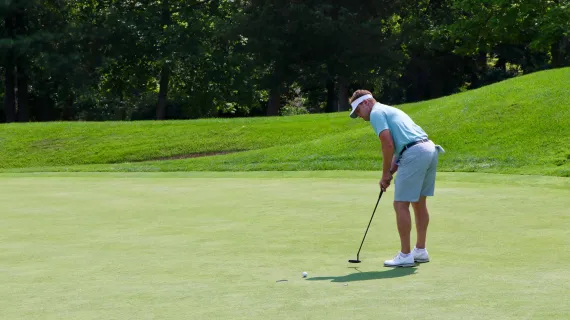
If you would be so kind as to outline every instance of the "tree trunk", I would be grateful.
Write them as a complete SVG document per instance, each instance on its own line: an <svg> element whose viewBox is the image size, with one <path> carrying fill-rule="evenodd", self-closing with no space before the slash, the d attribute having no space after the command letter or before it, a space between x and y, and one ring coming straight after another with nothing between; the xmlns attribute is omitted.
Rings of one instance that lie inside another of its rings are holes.
<svg viewBox="0 0 570 320"><path fill-rule="evenodd" d="M116 106L114 116L114 120L116 121L120 121L124 120L125 111L124 104L124 95L122 89L119 93L118 91L119 99L119 104Z"/></svg>
<svg viewBox="0 0 570 320"><path fill-rule="evenodd" d="M21 57L17 67L17 88L18 86L17 95L17 122L29 122L29 100L28 79L25 57Z"/></svg>
<svg viewBox="0 0 570 320"><path fill-rule="evenodd" d="M5 86L4 109L6 122L16 122L16 106L15 83L15 79L14 65L12 61L12 54L11 51L8 55L7 60L5 67Z"/></svg>
<svg viewBox="0 0 570 320"><path fill-rule="evenodd" d="M73 111L74 97L72 92L71 91L67 93L67 98L64 103L62 113L62 117L61 115L62 120L67 121L71 121L73 118Z"/></svg>
<svg viewBox="0 0 570 320"><path fill-rule="evenodd" d="M338 90L338 111L346 111L351 110L351 107L348 100L349 100L349 95L347 82L345 77L339 77Z"/></svg>
<svg viewBox="0 0 570 320"><path fill-rule="evenodd" d="M552 66L556 68L564 67L569 65L570 61L569 62L570 55L568 54L570 47L570 38L563 36L556 42L551 45Z"/></svg>
<svg viewBox="0 0 570 320"><path fill-rule="evenodd" d="M4 110L6 122L16 122L16 107L15 84L15 70L13 49L9 48L7 54L4 67L5 67L5 87L4 106ZM6 33L7 33L9 37L13 37L14 27L13 21L11 16L9 16L4 19Z"/></svg>
<svg viewBox="0 0 570 320"><path fill-rule="evenodd" d="M115 109L114 117L114 121L123 121L125 117L125 111L122 104L120 104L120 106Z"/></svg>
<svg viewBox="0 0 570 320"><path fill-rule="evenodd" d="M325 112L329 113L338 111L337 96L336 98L335 87L335 83L332 79L328 79L326 84L327 90L327 103L326 107Z"/></svg>
<svg viewBox="0 0 570 320"><path fill-rule="evenodd" d="M22 122L28 122L29 120L28 86L28 69L27 52L22 52L16 57L16 64L17 98L17 121ZM27 21L25 8L22 8L15 13L15 23L14 27L17 34L27 34Z"/></svg>
<svg viewBox="0 0 570 320"><path fill-rule="evenodd" d="M570 36L566 36L561 39L560 44L560 48L563 53L562 67L565 67L570 66Z"/></svg>
<svg viewBox="0 0 570 320"><path fill-rule="evenodd" d="M162 120L166 119L166 115L167 99L169 83L170 73L171 71L167 61L166 57L163 57L163 61L160 78L158 102L157 106L156 115L156 120ZM161 27L163 31L165 26L167 27L170 26L172 22L171 17L171 13L169 4L169 0L162 0L162 12ZM162 45L162 52L168 52L165 42Z"/></svg>
<svg viewBox="0 0 570 320"><path fill-rule="evenodd" d="M280 85L276 85L271 88L270 93L267 112L266 115L269 116L277 116L279 115L280 107L281 107L280 102Z"/></svg>
<svg viewBox="0 0 570 320"><path fill-rule="evenodd" d="M470 87L479 87L479 80L481 76L486 74L488 70L488 64L487 53L482 50L481 49L475 57L474 65L474 69L469 74L471 84ZM465 65L469 64L468 58L464 58L463 63Z"/></svg>
<svg viewBox="0 0 570 320"><path fill-rule="evenodd" d="M157 112L156 116L157 120L164 120L166 117L166 110L167 98L169 82L170 73L170 69L167 63L165 62L162 67L161 73L159 93L158 100Z"/></svg>

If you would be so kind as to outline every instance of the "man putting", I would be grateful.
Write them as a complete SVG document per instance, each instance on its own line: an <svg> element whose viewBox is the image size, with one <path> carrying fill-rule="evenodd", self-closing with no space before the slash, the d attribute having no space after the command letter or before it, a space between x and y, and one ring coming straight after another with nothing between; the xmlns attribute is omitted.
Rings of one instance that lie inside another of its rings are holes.
<svg viewBox="0 0 570 320"><path fill-rule="evenodd" d="M360 118L370 122L381 143L383 159L383 172L380 184L381 190L385 191L390 185L394 173L398 171L395 180L394 208L396 213L397 225L401 243L401 251L391 260L384 261L384 267L411 267L418 263L429 262L429 256L426 247L426 239L429 220L426 198L434 195L436 172L438 161L438 154L445 151L439 146L434 144L422 128L415 124L409 116L399 109L379 103L375 100L370 92L366 90L357 90L349 100L352 106L351 118ZM411 202L415 214L417 241L413 251L410 244L411 220L409 207Z"/></svg>

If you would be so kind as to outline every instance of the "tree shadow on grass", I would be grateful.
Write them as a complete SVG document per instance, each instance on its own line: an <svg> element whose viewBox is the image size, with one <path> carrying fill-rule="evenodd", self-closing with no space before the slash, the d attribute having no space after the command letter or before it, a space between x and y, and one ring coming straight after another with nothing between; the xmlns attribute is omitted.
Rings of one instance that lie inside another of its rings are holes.
<svg viewBox="0 0 570 320"><path fill-rule="evenodd" d="M415 274L417 269L414 267L412 268L396 268L383 271L360 272L342 276L318 277L307 278L306 280L311 281L322 281L331 280L331 282L335 282L339 283L359 281L375 280L393 278L402 277L411 275ZM359 270L355 268L357 271Z"/></svg>

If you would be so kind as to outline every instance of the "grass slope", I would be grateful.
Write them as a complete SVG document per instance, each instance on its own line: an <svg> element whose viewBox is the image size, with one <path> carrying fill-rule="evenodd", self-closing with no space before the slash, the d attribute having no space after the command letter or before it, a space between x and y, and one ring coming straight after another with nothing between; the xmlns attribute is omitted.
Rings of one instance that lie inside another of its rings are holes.
<svg viewBox="0 0 570 320"><path fill-rule="evenodd" d="M0 175L2 206L0 210L0 307L3 319L364 319L382 318L437 319L569 319L570 309L567 300L570 289L570 274L567 269L570 193L567 178L445 173L440 175L436 197L430 201L431 217L428 245L432 261L412 269L382 268L382 262L396 253L399 243L391 204L392 188L380 203L360 255L363 262L356 270L346 261L355 257L377 196L377 173L352 172L266 173L98 173ZM300 278L303 271L310 273L307 279Z"/></svg>
<svg viewBox="0 0 570 320"><path fill-rule="evenodd" d="M184 155L215 152L249 150L297 143L328 135L349 131L355 127L364 125L350 122L334 114L311 116L270 118L211 119L191 121L150 121L128 122L73 122L14 124L5 124L0 127L0 146L5 152L0 153L0 168L12 168L124 162L129 161L138 161Z"/></svg>
<svg viewBox="0 0 570 320"><path fill-rule="evenodd" d="M0 168L25 168L18 171L188 171L307 170L379 170L381 157L378 140L367 123L350 120L345 113L274 118L159 122L111 123L71 123L16 125L3 126L0 132L0 140L5 151L0 157ZM446 171L470 171L570 176L570 93L565 84L570 82L570 68L535 73L464 93L425 102L399 106L427 131L431 139L445 148L447 153L441 157L440 169ZM181 160L133 162L183 154L232 150L246 150L239 153ZM76 164L91 164L82 167Z"/></svg>

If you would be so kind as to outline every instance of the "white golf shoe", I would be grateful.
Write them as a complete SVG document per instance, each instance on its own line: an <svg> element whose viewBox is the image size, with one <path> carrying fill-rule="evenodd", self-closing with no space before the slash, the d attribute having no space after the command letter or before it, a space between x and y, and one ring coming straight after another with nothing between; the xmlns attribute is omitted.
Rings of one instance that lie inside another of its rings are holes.
<svg viewBox="0 0 570 320"><path fill-rule="evenodd" d="M430 260L427 249L420 250L422 249L413 248L412 254L414 258L414 261L420 263L425 263L430 261Z"/></svg>
<svg viewBox="0 0 570 320"><path fill-rule="evenodd" d="M387 267L411 267L415 266L414 257L412 253L408 254L405 258L401 252L399 252L392 260L388 260L384 262L384 266Z"/></svg>

